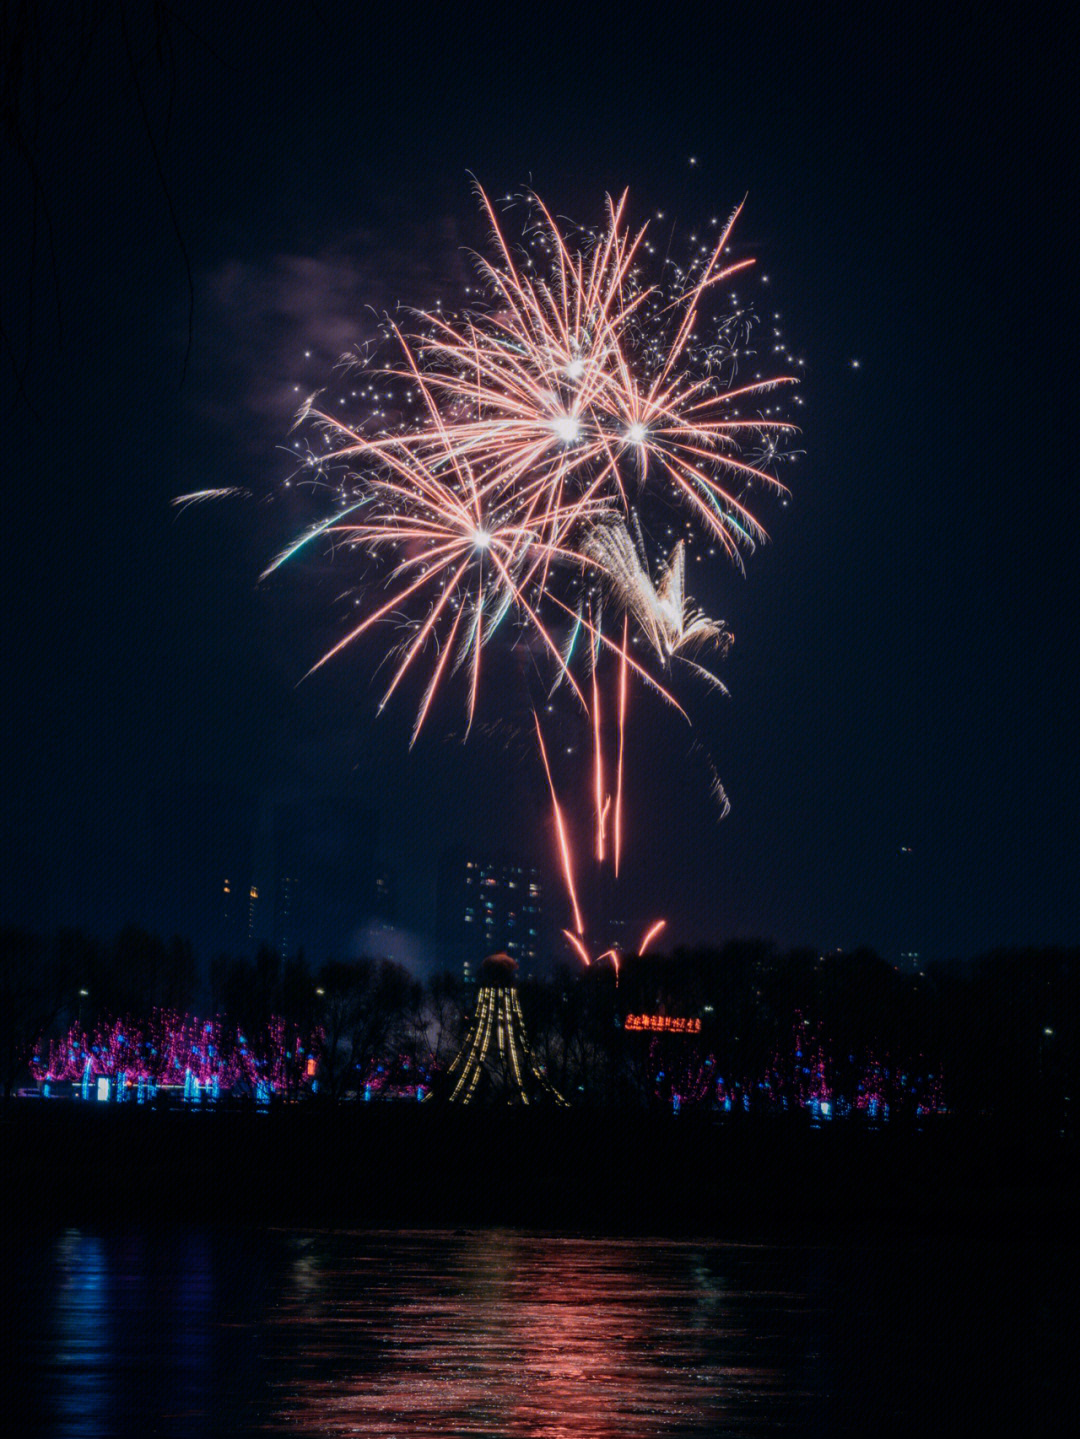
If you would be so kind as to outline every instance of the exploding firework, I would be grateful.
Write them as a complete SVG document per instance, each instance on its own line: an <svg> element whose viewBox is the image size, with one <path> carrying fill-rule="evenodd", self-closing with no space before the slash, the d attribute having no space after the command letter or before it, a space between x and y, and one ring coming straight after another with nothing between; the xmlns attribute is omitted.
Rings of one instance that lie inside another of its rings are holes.
<svg viewBox="0 0 1080 1439"><path fill-rule="evenodd" d="M495 640L528 649L548 701L560 685L572 696L590 731L596 862L618 870L623 852L625 732L630 684L640 682L685 714L672 686L677 672L688 670L723 692L703 657L727 652L732 633L693 604L685 590L688 545L726 555L737 567L766 534L753 509L755 492L783 492L775 471L794 425L781 414L772 392L796 382L794 375L739 377L752 322L729 285L753 260L730 258L732 233L741 205L684 266L666 260L656 273L648 224L629 228L627 194L608 202L603 226L585 231L560 223L535 195L527 197L523 240L513 245L492 201L477 189L491 238L490 254L476 257L483 297L463 312L417 311L406 325L388 322L378 368L365 358L368 382L358 392L368 409L349 420L312 395L297 419L312 437L305 478L336 493L338 508L309 527L266 568L265 577L316 540L353 554L362 566L363 615L312 667L314 673L373 630L392 636L378 648L391 670L380 711L410 672L425 675L411 734L414 742L441 689L460 671L465 674L467 734L476 716L484 653ZM569 824L559 803L538 716L534 731L550 791L560 862L575 923L569 942L589 962ZM616 758L605 755L601 704L616 721ZM713 771L718 802L726 813L727 800Z"/></svg>
<svg viewBox="0 0 1080 1439"><path fill-rule="evenodd" d="M439 638L438 654L415 721L412 738L416 738L449 660L455 668L470 657L469 725L474 715L483 646L511 609L526 616L584 704L584 699L527 590L538 569L556 560L580 567L584 557L568 548L544 539L522 514L515 498L492 493L491 483L481 483L467 460L455 457L453 478L449 482L417 456L391 457L392 477L371 480L370 510L361 521L343 518L322 530L378 555L387 551L394 555L390 598L375 608L315 664L313 673L389 613L398 612L416 595L428 606L426 616L409 627L400 659L379 706L381 711L430 636Z"/></svg>
<svg viewBox="0 0 1080 1439"><path fill-rule="evenodd" d="M688 652L712 645L725 654L734 639L724 622L710 619L693 606L685 591L686 542L679 539L663 569L659 583L654 585L645 560L622 521L596 523L584 543L583 550L598 565L616 603L635 620L641 633L646 637L662 663L678 657L722 691L724 687L716 676L688 658Z"/></svg>
<svg viewBox="0 0 1080 1439"><path fill-rule="evenodd" d="M725 260L737 209L709 248L652 284L646 276L647 224L632 233L626 223L627 196L610 202L603 230L566 233L537 198L530 196L531 248L515 251L489 198L478 192L492 233L493 258L477 257L486 299L458 316L418 311L412 329L388 324L388 340L396 354L367 388L378 402L354 424L310 399L300 415L320 428L324 443L309 462L322 475L341 472L341 494L372 509L359 520L324 521L308 530L270 569L320 534L360 549L386 565L389 595L316 663L316 669L381 621L405 628L402 655L382 704L421 653L434 655L418 718L421 723L442 680L468 663L468 711L475 712L481 652L502 627L537 638L557 680L567 679L585 705L553 628L570 629L569 653L582 629L596 652L606 648L643 679L652 677L606 632L600 603L588 607L582 595L599 586L608 608L627 613L662 663L713 640L722 649L731 639L726 629L688 607L684 592L685 542L676 543L656 586L649 575L641 524L642 510L684 508L687 526L741 565L742 555L765 536L747 502L750 488L784 489L757 455L779 458L779 440L795 427L769 410L747 415L740 408L795 380L787 375L732 384L735 351L704 312L722 284L754 262Z"/></svg>

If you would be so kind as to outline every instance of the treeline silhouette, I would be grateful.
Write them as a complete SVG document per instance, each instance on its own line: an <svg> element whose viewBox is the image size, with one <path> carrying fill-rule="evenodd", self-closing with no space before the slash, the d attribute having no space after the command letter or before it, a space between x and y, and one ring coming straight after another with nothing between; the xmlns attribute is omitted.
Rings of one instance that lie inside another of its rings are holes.
<svg viewBox="0 0 1080 1439"><path fill-rule="evenodd" d="M870 950L823 956L812 950L781 951L769 942L738 940L718 946L624 960L617 975L609 964L587 969L556 968L549 977L522 980L521 999L534 1051L551 1079L576 1104L716 1102L726 1094L729 1108L786 1107L828 1070L832 1086L852 1099L873 1080L895 1098L916 1084L954 1115L984 1116L1071 1132L1079 1053L1080 949L1009 949L986 954L970 962L930 964L918 973L902 972ZM332 1099L344 1098L380 1065L413 1065L413 1072L431 1076L445 1069L466 1032L476 991L448 972L419 980L396 963L364 957L312 965L302 956L285 959L265 946L253 956L220 956L201 966L189 942L128 927L108 943L68 929L47 937L17 929L0 930L0 1081L7 1096L28 1081L34 1048L77 1024L85 1034L110 1017L146 1018L159 1010L226 1016L230 1024L256 1033L278 1016L299 1031L320 1033L319 1094ZM627 1014L700 1019L697 1033L628 1033Z"/></svg>

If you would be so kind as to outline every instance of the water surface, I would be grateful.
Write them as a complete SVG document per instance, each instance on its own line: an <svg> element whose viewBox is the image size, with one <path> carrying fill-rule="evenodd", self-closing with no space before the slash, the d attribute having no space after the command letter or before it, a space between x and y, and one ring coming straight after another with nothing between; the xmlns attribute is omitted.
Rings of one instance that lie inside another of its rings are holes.
<svg viewBox="0 0 1080 1439"><path fill-rule="evenodd" d="M999 1417L1004 1407L1046 1433L1077 1398L1065 1341L1072 1303L1063 1275L1071 1255L1059 1244L1008 1237L861 1237L845 1242L756 1245L562 1237L505 1231L366 1233L244 1232L143 1228L103 1234L77 1230L6 1237L3 1265L14 1291L6 1353L27 1435L63 1436L320 1434L374 1436L541 1436L545 1439L636 1439L640 1436L915 1433L932 1422L962 1432L978 1414Z"/></svg>

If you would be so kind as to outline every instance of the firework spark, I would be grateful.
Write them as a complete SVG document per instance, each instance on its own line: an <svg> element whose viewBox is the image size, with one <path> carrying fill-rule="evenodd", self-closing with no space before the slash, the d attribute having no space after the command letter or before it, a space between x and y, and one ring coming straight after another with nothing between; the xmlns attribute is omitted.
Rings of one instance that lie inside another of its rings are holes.
<svg viewBox="0 0 1080 1439"><path fill-rule="evenodd" d="M172 499L171 505L182 511L192 505L212 500L227 498L251 498L251 492L244 487L236 486L222 487L205 489L177 496Z"/></svg>

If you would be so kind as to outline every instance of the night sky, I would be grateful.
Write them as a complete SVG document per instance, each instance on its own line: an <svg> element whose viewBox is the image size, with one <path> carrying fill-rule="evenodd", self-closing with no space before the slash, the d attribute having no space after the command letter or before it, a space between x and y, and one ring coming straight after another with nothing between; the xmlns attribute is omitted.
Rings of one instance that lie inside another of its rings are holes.
<svg viewBox="0 0 1080 1439"><path fill-rule="evenodd" d="M340 628L343 568L311 563L257 588L258 572L311 515L280 495L295 396L325 383L340 352L373 333L371 307L453 300L470 271L461 247L481 241L470 175L497 194L532 184L562 214L597 221L605 191L630 186L634 218L660 211L688 230L748 196L738 235L769 280L753 297L806 362L798 462L784 471L792 501L760 509L772 539L738 575L720 565L691 592L733 626L737 644L720 669L731 698L703 705L701 721L733 808L719 825L686 726L642 697L628 804L639 822L626 904L632 917L667 914L675 941L765 934L783 943L965 957L999 944L1077 942L1077 488L1072 448L1074 179L1058 135L1068 127L1060 41L980 8L955 21L869 7L843 27L817 7L660 7L635 19L516 7L485 25L454 6L433 26L418 8L295 3L228 11L176 3L157 29L151 7L39 5L22 49L5 35L5 102L19 117L5 135L4 334L4 653L3 922L110 934L130 920L211 946L221 873L257 865L260 825L283 802L354 817L322 827L327 885L351 883L345 848L363 844L395 874L403 927L430 926L439 853L450 844L514 848L548 865L551 846L535 754L511 739L474 734L463 748L455 696L408 755L409 695L377 717L370 653L350 655L296 686ZM175 512L173 495L222 484L247 486L257 499Z"/></svg>

